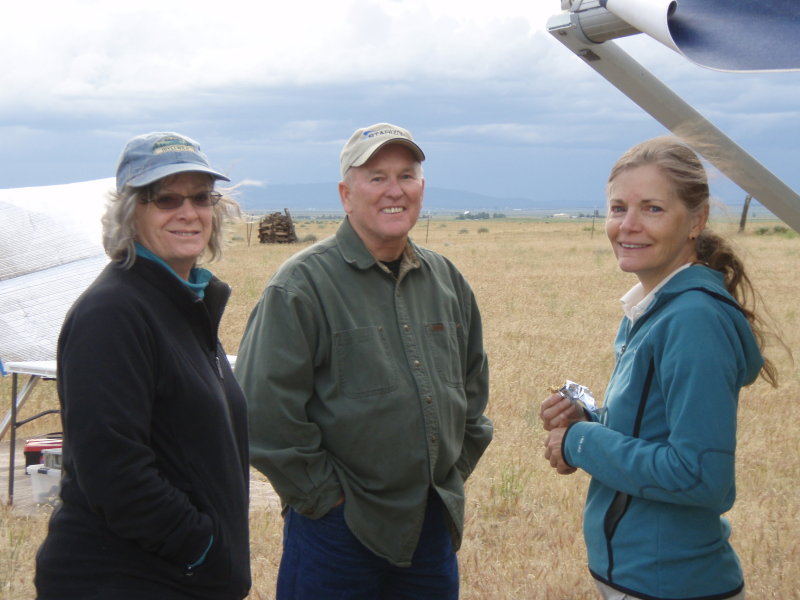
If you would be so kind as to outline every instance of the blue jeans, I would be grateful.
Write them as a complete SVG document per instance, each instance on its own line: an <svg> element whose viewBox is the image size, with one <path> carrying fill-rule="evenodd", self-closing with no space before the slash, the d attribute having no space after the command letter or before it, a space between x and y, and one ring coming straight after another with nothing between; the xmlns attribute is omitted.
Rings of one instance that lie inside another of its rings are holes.
<svg viewBox="0 0 800 600"><path fill-rule="evenodd" d="M313 520L302 516L291 509L285 514L284 535L284 549L277 580L277 600L457 600L459 593L458 567L441 501L435 493L430 493L422 532L410 567L397 567L368 550L350 531L345 522L343 505L336 507L321 519Z"/></svg>

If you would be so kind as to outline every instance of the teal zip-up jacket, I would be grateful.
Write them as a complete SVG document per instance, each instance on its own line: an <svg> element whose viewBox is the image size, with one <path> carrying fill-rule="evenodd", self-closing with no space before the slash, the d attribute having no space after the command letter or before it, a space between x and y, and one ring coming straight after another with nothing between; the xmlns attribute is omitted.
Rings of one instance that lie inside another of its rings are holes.
<svg viewBox="0 0 800 600"><path fill-rule="evenodd" d="M591 573L595 578L615 588L646 599L723 599L740 592L744 583L737 556L728 541L730 526L721 515L732 507L735 497L736 413L740 388L755 381L764 361L748 321L725 288L721 273L697 264L678 273L657 293L652 304L634 324L624 317L615 342L616 364L605 394L603 422L578 422L569 428L563 442L563 456L570 465L581 468L592 476L584 516L584 531Z"/></svg>
<svg viewBox="0 0 800 600"><path fill-rule="evenodd" d="M251 464L268 477L285 506L313 519L324 516L344 496L345 520L356 537L370 550L397 565L409 565L421 531L429 488L435 488L449 512L455 549L459 548L463 527L464 483L492 438L492 423L484 414L488 396L488 362L483 346L481 320L472 290L454 265L443 256L409 242L397 279L376 261L346 219L335 235L293 256L274 275L250 317L237 355L236 374L247 396L251 436Z"/></svg>

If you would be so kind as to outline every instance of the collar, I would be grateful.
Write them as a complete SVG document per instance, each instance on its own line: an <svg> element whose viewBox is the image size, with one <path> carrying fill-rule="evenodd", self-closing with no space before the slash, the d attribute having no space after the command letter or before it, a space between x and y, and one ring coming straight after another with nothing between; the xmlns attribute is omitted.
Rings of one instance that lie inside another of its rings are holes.
<svg viewBox="0 0 800 600"><path fill-rule="evenodd" d="M666 285L669 280L673 278L676 274L691 266L694 263L688 263L673 271L658 284L645 296L642 283L637 283L624 295L620 299L625 316L633 323L645 313L655 298L656 293Z"/></svg>
<svg viewBox="0 0 800 600"><path fill-rule="evenodd" d="M136 256L147 259L158 264L164 268L201 299L204 297L206 287L214 274L205 269L196 267L191 269L188 282L182 278L160 257L139 243L140 242L134 242Z"/></svg>
<svg viewBox="0 0 800 600"><path fill-rule="evenodd" d="M389 269L373 256L369 251L350 223L346 216L336 233L336 239L343 257L346 262L359 269L366 270L376 265L385 272L390 273ZM403 251L402 260L399 271L398 279L402 279L405 274L412 269L419 268L421 264L418 254L409 238Z"/></svg>

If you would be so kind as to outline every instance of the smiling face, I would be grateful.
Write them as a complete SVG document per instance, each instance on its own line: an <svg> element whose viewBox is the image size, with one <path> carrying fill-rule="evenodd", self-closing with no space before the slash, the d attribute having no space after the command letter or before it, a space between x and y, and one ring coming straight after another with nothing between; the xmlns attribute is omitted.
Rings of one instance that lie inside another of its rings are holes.
<svg viewBox="0 0 800 600"><path fill-rule="evenodd" d="M672 184L659 167L649 164L621 171L609 185L608 216L606 222L606 231L621 270L636 274L647 293L675 269L696 259L695 239L704 228L708 214L708 206L692 214L676 195Z"/></svg>
<svg viewBox="0 0 800 600"><path fill-rule="evenodd" d="M409 232L416 223L421 210L424 187L420 164L408 148L398 144L388 144L377 151L363 166L350 168L339 186L341 202L353 227L366 246L377 259L385 261L395 260L401 255Z"/></svg>
<svg viewBox="0 0 800 600"><path fill-rule="evenodd" d="M136 205L135 213L136 241L161 258L183 279L188 279L191 269L208 245L212 232L213 206L197 207L187 197L179 208L165 210L158 208L151 202ZM184 196L193 196L199 193L213 190L213 180L208 176L200 173L188 172L168 177L159 182L156 194L178 194Z"/></svg>

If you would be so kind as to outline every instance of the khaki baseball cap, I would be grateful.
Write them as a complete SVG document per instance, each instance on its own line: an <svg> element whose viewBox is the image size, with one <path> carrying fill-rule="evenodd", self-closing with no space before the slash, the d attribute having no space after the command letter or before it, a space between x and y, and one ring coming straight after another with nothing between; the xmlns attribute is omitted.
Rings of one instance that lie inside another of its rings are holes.
<svg viewBox="0 0 800 600"><path fill-rule="evenodd" d="M349 168L361 166L367 162L374 153L385 145L393 143L404 145L409 148L420 163L426 158L421 148L414 141L410 132L398 126L387 123L378 123L355 131L343 148L340 155L340 166L342 179Z"/></svg>

